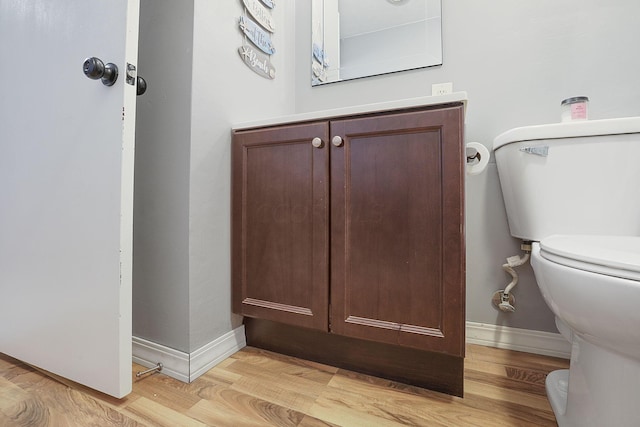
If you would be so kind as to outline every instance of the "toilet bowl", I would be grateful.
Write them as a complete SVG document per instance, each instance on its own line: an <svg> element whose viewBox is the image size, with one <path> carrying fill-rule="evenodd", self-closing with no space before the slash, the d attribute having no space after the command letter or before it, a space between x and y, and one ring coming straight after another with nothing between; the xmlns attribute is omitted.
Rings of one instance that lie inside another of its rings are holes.
<svg viewBox="0 0 640 427"><path fill-rule="evenodd" d="M566 325L571 333L572 347L570 369L552 372L546 379L547 394L557 419L559 426L639 426L640 420L640 237L614 236L554 235L532 244L531 261L539 287L544 299L559 321L559 325Z"/></svg>

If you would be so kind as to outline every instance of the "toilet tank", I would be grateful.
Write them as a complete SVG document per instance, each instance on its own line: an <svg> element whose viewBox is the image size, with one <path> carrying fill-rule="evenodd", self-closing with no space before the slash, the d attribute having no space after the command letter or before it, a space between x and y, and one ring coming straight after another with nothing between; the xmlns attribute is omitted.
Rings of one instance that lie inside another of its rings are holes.
<svg viewBox="0 0 640 427"><path fill-rule="evenodd" d="M495 138L493 147L507 214L511 235L518 238L536 241L553 234L591 234L640 236L640 117L627 118L571 122L516 128L503 133Z"/></svg>

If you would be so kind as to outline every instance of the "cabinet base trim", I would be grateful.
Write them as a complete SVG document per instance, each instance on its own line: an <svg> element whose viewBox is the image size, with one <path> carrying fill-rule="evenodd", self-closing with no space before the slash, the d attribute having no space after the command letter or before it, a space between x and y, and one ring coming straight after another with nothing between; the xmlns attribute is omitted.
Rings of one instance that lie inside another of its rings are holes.
<svg viewBox="0 0 640 427"><path fill-rule="evenodd" d="M293 306L269 301L265 301L252 298L245 298L242 302L243 304L250 305L275 310L288 312L298 314L312 316L313 314L311 310L306 308L302 307Z"/></svg>
<svg viewBox="0 0 640 427"><path fill-rule="evenodd" d="M399 323L359 317L355 316L350 316L344 321L347 323L374 327L382 329L394 330L399 331L431 336L439 338L444 338L443 334L439 329L429 328L414 325L402 324Z"/></svg>
<svg viewBox="0 0 640 427"><path fill-rule="evenodd" d="M403 347L352 338L315 330L297 327L260 319L245 318L245 329L247 340L247 345L370 375L384 378L433 390L461 397L463 392L464 358Z"/></svg>
<svg viewBox="0 0 640 427"><path fill-rule="evenodd" d="M163 345L134 336L132 349L134 362L146 367L156 366L158 362L163 364L162 373L173 378L187 383L191 382L234 353L246 346L244 326L240 326L190 353L179 351Z"/></svg>

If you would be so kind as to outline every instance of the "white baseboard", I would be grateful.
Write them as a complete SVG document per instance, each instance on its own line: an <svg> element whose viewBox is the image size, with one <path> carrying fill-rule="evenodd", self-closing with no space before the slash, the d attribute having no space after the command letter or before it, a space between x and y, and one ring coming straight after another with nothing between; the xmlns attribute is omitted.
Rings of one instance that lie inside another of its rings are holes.
<svg viewBox="0 0 640 427"><path fill-rule="evenodd" d="M145 367L154 367L159 362L163 364L162 373L184 382L191 382L228 357L232 354L246 346L244 326L241 326L191 353L182 352L138 337L133 337L133 361ZM466 342L468 343L526 352L562 358L570 358L571 345L560 334L472 322L466 322Z"/></svg>
<svg viewBox="0 0 640 427"><path fill-rule="evenodd" d="M190 382L194 380L219 363L241 349L246 346L246 339L244 325L243 325L205 345L199 349L191 353L190 364Z"/></svg>
<svg viewBox="0 0 640 427"><path fill-rule="evenodd" d="M156 367L158 362L163 364L162 373L184 382L189 382L189 354L134 336L132 346L133 362L134 362L146 367Z"/></svg>
<svg viewBox="0 0 640 427"><path fill-rule="evenodd" d="M569 359L571 350L571 345L561 334L522 329L496 325L471 322L466 321L466 342L468 343L539 354L544 355Z"/></svg>
<svg viewBox="0 0 640 427"><path fill-rule="evenodd" d="M163 364L162 373L184 382L191 382L211 368L247 345L243 325L234 330L190 353L180 351L137 337L133 337L133 361L145 367L155 367L159 362Z"/></svg>

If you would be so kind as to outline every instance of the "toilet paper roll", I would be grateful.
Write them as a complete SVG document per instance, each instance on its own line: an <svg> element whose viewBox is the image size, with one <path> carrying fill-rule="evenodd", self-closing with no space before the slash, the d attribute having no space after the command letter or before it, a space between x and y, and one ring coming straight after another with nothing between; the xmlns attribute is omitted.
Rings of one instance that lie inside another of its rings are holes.
<svg viewBox="0 0 640 427"><path fill-rule="evenodd" d="M476 175L481 173L485 170L490 158L490 152L483 144L476 142L470 142L466 144L466 154L467 160L466 171L468 175Z"/></svg>

